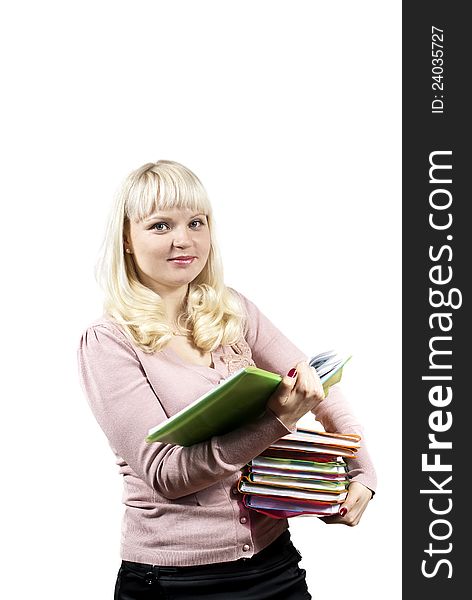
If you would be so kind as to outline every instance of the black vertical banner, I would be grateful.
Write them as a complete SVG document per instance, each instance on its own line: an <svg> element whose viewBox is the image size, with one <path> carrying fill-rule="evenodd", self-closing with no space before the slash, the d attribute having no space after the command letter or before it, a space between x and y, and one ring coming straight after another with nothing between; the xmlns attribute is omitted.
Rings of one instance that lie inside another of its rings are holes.
<svg viewBox="0 0 472 600"><path fill-rule="evenodd" d="M472 219L469 208L472 203L468 180L472 173L472 164L468 141L471 137L470 100L468 94L471 65L470 24L466 16L467 3L424 1L403 3L403 340L403 598L452 599L470 596L469 567L472 501L468 492L472 488L471 469L472 422L469 408L472 401L472 331L470 315L470 279L472 275Z"/></svg>

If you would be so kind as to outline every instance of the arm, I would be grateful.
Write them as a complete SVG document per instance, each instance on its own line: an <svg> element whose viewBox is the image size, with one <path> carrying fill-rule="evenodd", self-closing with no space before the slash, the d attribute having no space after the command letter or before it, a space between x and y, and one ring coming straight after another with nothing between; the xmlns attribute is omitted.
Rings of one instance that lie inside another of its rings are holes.
<svg viewBox="0 0 472 600"><path fill-rule="evenodd" d="M145 439L149 429L167 418L158 398L148 382L137 355L132 346L121 332L111 325L98 325L87 330L82 337L78 353L79 370L82 385L96 419L106 435L112 448L142 480L166 498L175 499L197 492L238 471L251 459L289 431L270 410L253 423L229 433L189 447L158 443L148 444Z"/></svg>
<svg viewBox="0 0 472 600"><path fill-rule="evenodd" d="M356 433L361 435L361 447L358 451L355 459L346 459L351 482L349 486L347 498L340 507L339 515L322 518L327 524L340 524L354 526L358 524L369 502L373 496L377 482L375 470L369 455L361 427L354 416L347 402L339 385L331 387L327 398L316 408L316 415L326 430L347 433Z"/></svg>
<svg viewBox="0 0 472 600"><path fill-rule="evenodd" d="M307 361L307 357L270 322L259 310L255 305L242 295L238 294L246 309L248 316L246 338L252 350L254 360L259 367L282 374L286 373L291 368L296 366L299 361ZM376 474L366 446L361 427L353 413L339 385L331 387L328 396L317 405L312 411L327 432L356 433L362 436L362 446L358 452L357 458L348 460L349 473L351 480L359 483L374 491L376 486ZM312 369L308 369L303 371L308 379Z"/></svg>
<svg viewBox="0 0 472 600"><path fill-rule="evenodd" d="M328 395L318 406L314 412L316 417L322 424L326 431L346 433L355 433L361 435L361 447L356 454L356 458L347 460L351 481L355 481L364 485L372 491L375 491L377 481L375 470L368 452L362 429L353 413L351 408L342 391L342 389L338 384L331 387Z"/></svg>

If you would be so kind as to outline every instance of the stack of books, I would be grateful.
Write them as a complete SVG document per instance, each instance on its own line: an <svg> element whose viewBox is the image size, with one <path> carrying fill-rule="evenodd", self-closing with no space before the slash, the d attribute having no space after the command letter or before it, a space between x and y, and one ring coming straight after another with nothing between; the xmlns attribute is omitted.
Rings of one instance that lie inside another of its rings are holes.
<svg viewBox="0 0 472 600"><path fill-rule="evenodd" d="M243 501L247 507L275 518L284 518L302 515L329 516L337 514L340 506L346 498L349 481L345 459L355 457L360 444L360 436L353 434L342 434L298 428L296 432L288 434L275 443L248 464L239 481L239 489L243 494Z"/></svg>

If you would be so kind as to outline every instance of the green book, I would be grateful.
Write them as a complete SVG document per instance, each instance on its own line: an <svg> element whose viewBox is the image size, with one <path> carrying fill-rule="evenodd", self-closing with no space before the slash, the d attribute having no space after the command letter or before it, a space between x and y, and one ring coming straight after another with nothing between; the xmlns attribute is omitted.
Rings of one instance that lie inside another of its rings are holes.
<svg viewBox="0 0 472 600"><path fill-rule="evenodd" d="M187 446L207 440L216 435L222 435L256 419L263 413L268 400L283 378L279 375L256 367L247 367L238 371L170 418L149 430L146 441L150 443L156 441ZM342 368L350 356L340 357L332 352L317 356L328 356L316 367L317 373L327 361L331 361L331 368L319 375L326 395L329 387L341 379ZM317 357L310 360L311 364Z"/></svg>

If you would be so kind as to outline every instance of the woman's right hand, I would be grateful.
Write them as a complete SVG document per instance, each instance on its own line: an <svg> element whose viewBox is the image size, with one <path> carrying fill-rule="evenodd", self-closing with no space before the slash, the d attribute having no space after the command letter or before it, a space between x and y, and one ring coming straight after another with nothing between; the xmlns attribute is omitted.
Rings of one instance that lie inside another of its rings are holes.
<svg viewBox="0 0 472 600"><path fill-rule="evenodd" d="M274 393L270 396L267 406L279 419L289 429L294 429L299 419L308 412L316 408L325 396L322 384L315 370L306 361L302 361L284 377Z"/></svg>

